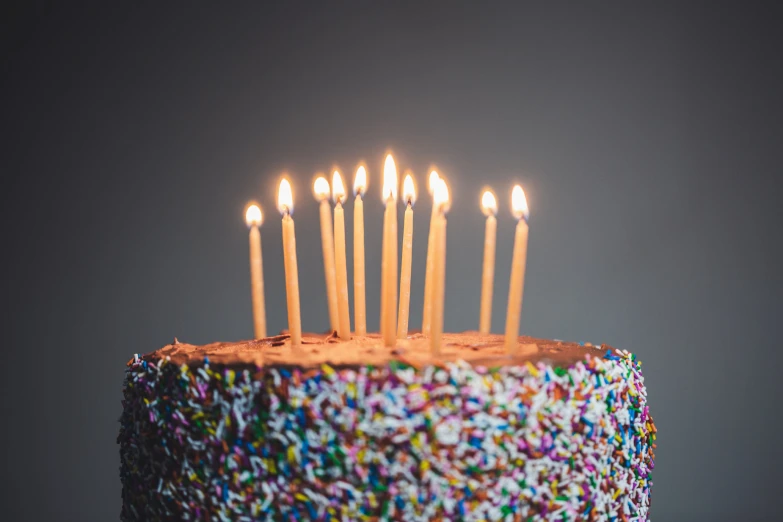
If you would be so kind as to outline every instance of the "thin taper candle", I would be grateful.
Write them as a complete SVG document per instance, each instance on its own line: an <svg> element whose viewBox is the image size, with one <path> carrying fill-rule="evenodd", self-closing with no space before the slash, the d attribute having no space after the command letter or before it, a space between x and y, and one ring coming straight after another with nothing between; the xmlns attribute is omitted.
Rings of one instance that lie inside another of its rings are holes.
<svg viewBox="0 0 783 522"><path fill-rule="evenodd" d="M330 329L335 332L338 327L339 317L336 278L334 240L332 229L332 216L329 202L330 188L326 178L319 176L314 183L314 195L320 203L320 219L322 250L326 291Z"/></svg>
<svg viewBox="0 0 783 522"><path fill-rule="evenodd" d="M254 330L254 338L258 339L266 337L266 323L264 289L262 248L261 243L260 227L263 222L263 216L260 208L256 203L252 203L247 206L246 213L246 222L249 228L250 265L251 285L251 296Z"/></svg>
<svg viewBox="0 0 783 522"><path fill-rule="evenodd" d="M415 201L415 188L411 174L406 174L403 183L403 200L406 204L406 209L404 215L404 220L402 246L400 283L397 334L397 339L403 339L407 338L409 323L410 291L411 285L413 218L413 212L412 208Z"/></svg>
<svg viewBox="0 0 783 522"><path fill-rule="evenodd" d="M397 293L397 214L396 210L397 190L397 171L393 158L390 154L386 156L384 167L382 199L385 205L382 256L382 285L381 292L382 296L380 321L382 338L386 347L392 347L396 345Z"/></svg>
<svg viewBox="0 0 783 522"><path fill-rule="evenodd" d="M356 335L366 335L367 331L366 326L365 267L364 221L363 202L362 198L367 186L366 171L365 166L360 166L357 171L354 183L355 200L354 205L354 275L354 327Z"/></svg>
<svg viewBox="0 0 783 522"><path fill-rule="evenodd" d="M438 210L434 224L435 228L434 250L432 286L432 301L430 346L432 355L441 355L442 347L442 338L444 322L446 263L446 235L447 221L445 215L449 207L449 198L447 186L444 180L440 179L436 189L435 200Z"/></svg>
<svg viewBox="0 0 783 522"><path fill-rule="evenodd" d="M299 289L294 222L291 216L293 209L293 201L290 183L285 178L281 181L278 193L278 209L283 216L282 223L283 246L287 304L289 330L292 346L297 347L301 345L301 338L302 334L301 323Z"/></svg>
<svg viewBox="0 0 783 522"><path fill-rule="evenodd" d="M512 212L519 221L516 228L512 264L510 282L505 334L505 346L508 354L518 354L518 342L522 308L527 251L528 235L528 222L529 212L524 192L520 186L516 184L512 191Z"/></svg>
<svg viewBox="0 0 783 522"><path fill-rule="evenodd" d="M436 219L438 210L434 200L434 191L438 184L439 176L436 170L432 170L429 175L428 184L429 193L433 196L433 202L428 237L428 244L425 271L424 298L422 317L422 331L423 335L430 335L431 326L432 296L432 280L434 241L434 226Z"/></svg>
<svg viewBox="0 0 783 522"><path fill-rule="evenodd" d="M345 340L350 339L350 318L347 279L347 266L345 236L345 225L343 203L346 198L346 194L340 173L334 170L332 188L335 206L334 211L334 242L336 279L338 310L338 324L337 333L340 338Z"/></svg>
<svg viewBox="0 0 783 522"><path fill-rule="evenodd" d="M497 205L495 196L491 191L487 190L482 194L481 204L481 208L486 217L484 249L482 273L482 284L480 302L480 311L479 332L483 334L490 334L494 275L496 247L497 223L495 215L497 211Z"/></svg>

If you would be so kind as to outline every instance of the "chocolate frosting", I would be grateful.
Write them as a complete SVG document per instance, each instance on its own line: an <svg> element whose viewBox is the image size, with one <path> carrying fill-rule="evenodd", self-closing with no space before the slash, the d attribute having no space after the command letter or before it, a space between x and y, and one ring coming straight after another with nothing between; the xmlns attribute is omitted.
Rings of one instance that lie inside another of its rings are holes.
<svg viewBox="0 0 783 522"><path fill-rule="evenodd" d="M506 353L503 336L468 331L460 333L444 333L442 353L437 356L431 354L428 340L419 333L413 333L403 340L398 340L394 348L385 348L379 334L356 336L344 342L333 334L304 334L301 347L292 348L288 333L261 339L233 342L219 342L198 346L177 341L145 356L146 360L155 361L169 357L174 364L201 365L206 357L211 362L234 366L288 366L306 368L327 364L338 367L355 367L365 365L384 365L395 360L415 367L438 365L457 360L463 360L471 364L489 367L545 362L555 366L568 367L589 355L600 358L611 347L526 337L520 337L518 353L512 356Z"/></svg>

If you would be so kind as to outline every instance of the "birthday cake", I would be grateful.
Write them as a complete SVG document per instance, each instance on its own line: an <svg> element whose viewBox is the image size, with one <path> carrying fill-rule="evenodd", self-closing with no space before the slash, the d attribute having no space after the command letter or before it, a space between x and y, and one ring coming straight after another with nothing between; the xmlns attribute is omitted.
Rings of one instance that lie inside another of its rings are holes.
<svg viewBox="0 0 783 522"><path fill-rule="evenodd" d="M304 335L301 346L292 348L287 334L244 342L195 346L177 342L129 361L126 375L120 435L123 521L379 520L636 521L648 520L656 429L648 409L640 364L632 354L614 348L520 337L521 355L506 355L502 336L470 333L444 334L441 354L433 356L426 339L416 333L389 350L374 334L341 341L331 336Z"/></svg>

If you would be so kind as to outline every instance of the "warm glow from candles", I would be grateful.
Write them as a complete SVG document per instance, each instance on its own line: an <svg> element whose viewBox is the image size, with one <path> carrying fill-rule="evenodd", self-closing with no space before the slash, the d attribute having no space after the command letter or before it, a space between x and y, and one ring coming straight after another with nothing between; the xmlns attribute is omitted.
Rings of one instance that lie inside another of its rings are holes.
<svg viewBox="0 0 783 522"><path fill-rule="evenodd" d="M512 214L517 219L521 219L523 218L527 221L529 217L529 210L524 192L520 185L515 185L512 190Z"/></svg>
<svg viewBox="0 0 783 522"><path fill-rule="evenodd" d="M258 204L252 202L248 204L245 214L246 221L247 227L261 226L263 222L263 217L262 212Z"/></svg>
<svg viewBox="0 0 783 522"><path fill-rule="evenodd" d="M396 166L393 158L391 154L388 154L385 159L383 175L383 182L382 198L385 203L390 199L397 201L397 187L398 183Z"/></svg>
<svg viewBox="0 0 783 522"><path fill-rule="evenodd" d="M438 172L434 170L432 170L429 175L428 184L428 190L431 195L434 194L435 189L440 178Z"/></svg>
<svg viewBox="0 0 783 522"><path fill-rule="evenodd" d="M449 191L446 182L440 177L436 186L434 190L433 198L435 207L440 209L443 213L447 213L450 207Z"/></svg>
<svg viewBox="0 0 783 522"><path fill-rule="evenodd" d="M357 170L355 177L353 188L354 188L354 194L363 196L366 191L367 187L367 178L366 169L364 165L360 165Z"/></svg>
<svg viewBox="0 0 783 522"><path fill-rule="evenodd" d="M491 190L485 190L482 195L481 202L481 209L485 216L496 215L498 210L497 203L495 196Z"/></svg>
<svg viewBox="0 0 783 522"><path fill-rule="evenodd" d="M346 199L346 192L343 183L342 178L339 171L335 170L333 174L332 189L332 195L334 203L344 203Z"/></svg>
<svg viewBox="0 0 783 522"><path fill-rule="evenodd" d="M287 178L283 178L279 184L277 206L280 213L284 215L287 213L292 215L293 209L293 199L291 186Z"/></svg>
<svg viewBox="0 0 783 522"><path fill-rule="evenodd" d="M413 179L410 173L406 173L403 183L403 202L407 204L408 202L412 207L415 203L416 197L415 187L414 184Z"/></svg>
<svg viewBox="0 0 783 522"><path fill-rule="evenodd" d="M314 182L313 189L316 200L320 202L329 197L330 191L329 183L325 177L319 176Z"/></svg>

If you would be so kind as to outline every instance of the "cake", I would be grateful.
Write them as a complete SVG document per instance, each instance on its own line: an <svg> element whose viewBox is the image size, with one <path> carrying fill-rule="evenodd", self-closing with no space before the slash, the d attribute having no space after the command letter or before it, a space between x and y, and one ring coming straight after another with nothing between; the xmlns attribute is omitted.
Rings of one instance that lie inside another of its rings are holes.
<svg viewBox="0 0 783 522"><path fill-rule="evenodd" d="M120 434L122 521L195 520L228 521L275 520L376 520L635 521L648 520L656 429L649 412L640 364L631 353L610 347L520 337L520 355L506 355L502 336L467 333L445 334L443 354L432 357L427 340L416 333L390 351L375 334L341 341L333 336L305 334L301 347L292 348L287 334L251 341L194 346L176 341L154 352L131 358L126 372Z"/></svg>

